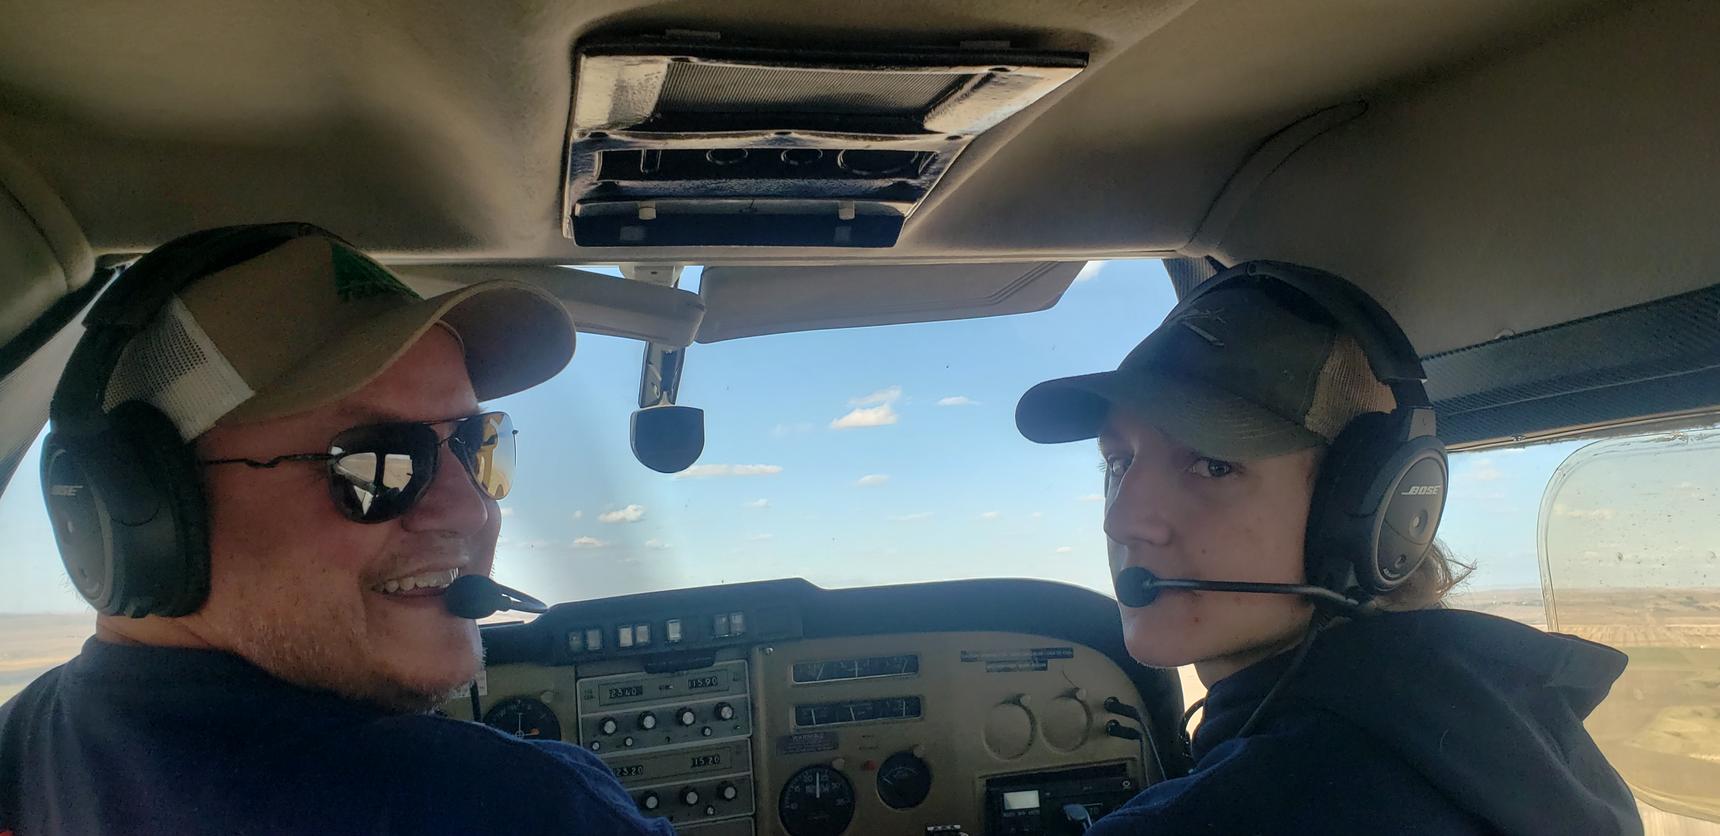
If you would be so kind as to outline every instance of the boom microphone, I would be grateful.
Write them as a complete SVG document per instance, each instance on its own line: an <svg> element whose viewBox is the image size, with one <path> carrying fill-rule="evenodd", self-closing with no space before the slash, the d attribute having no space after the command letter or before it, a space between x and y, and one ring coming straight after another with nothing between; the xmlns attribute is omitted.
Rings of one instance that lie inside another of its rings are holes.
<svg viewBox="0 0 1720 836"><path fill-rule="evenodd" d="M1298 595L1336 606L1347 611L1355 611L1364 608L1362 603L1325 588L1314 585L1180 579L1160 579L1143 567L1130 567L1120 572L1113 581L1119 603L1132 608L1146 607L1155 602L1161 590L1169 589L1203 591Z"/></svg>
<svg viewBox="0 0 1720 836"><path fill-rule="evenodd" d="M479 575L462 575L454 580L443 593L444 604L447 611L461 618L480 619L502 610L541 613L548 611L548 606L538 599L497 583L487 577Z"/></svg>

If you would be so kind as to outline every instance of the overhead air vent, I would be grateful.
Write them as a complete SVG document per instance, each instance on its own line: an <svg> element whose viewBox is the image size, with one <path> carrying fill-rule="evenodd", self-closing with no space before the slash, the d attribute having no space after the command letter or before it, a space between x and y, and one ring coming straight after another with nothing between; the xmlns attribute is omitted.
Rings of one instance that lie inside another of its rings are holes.
<svg viewBox="0 0 1720 836"><path fill-rule="evenodd" d="M723 246L884 247L894 246L904 224L959 154L977 137L1068 81L1087 64L1084 54L1017 50L994 44L972 48L863 50L825 50L729 43L715 38L588 39L575 49L576 75L564 205L564 233L582 247Z"/></svg>

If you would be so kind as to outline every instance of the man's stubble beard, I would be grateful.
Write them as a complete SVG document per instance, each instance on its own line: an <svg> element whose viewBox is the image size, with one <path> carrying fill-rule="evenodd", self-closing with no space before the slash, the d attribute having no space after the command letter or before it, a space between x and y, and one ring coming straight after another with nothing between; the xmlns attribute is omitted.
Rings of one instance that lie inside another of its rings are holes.
<svg viewBox="0 0 1720 836"><path fill-rule="evenodd" d="M256 578L237 592L237 606L228 607L219 630L229 638L229 649L280 679L299 686L329 692L398 713L423 713L443 702L460 683L412 682L394 675L371 656L374 648L366 626L364 592L351 602L329 595L304 594L303 589L316 587L314 581L301 576L279 579L275 586L268 577ZM271 584L271 594L258 594L258 586ZM474 652L474 665L481 664L481 646ZM278 593L283 589L302 590L290 597Z"/></svg>

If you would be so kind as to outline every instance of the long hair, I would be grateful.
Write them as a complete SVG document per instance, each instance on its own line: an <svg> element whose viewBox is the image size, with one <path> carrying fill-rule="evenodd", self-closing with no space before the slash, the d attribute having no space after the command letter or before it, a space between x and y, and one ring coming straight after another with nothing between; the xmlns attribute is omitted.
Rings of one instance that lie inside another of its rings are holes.
<svg viewBox="0 0 1720 836"><path fill-rule="evenodd" d="M1426 557L1403 584L1390 592L1378 596L1374 599L1382 609L1390 611L1416 610L1443 607L1445 596L1473 572L1474 566L1456 559L1441 542L1435 540Z"/></svg>

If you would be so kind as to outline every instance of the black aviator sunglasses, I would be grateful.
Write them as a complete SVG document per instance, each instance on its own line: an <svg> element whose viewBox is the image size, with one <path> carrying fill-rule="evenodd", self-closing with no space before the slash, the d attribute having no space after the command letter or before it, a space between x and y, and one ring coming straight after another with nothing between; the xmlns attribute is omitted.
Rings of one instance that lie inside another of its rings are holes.
<svg viewBox="0 0 1720 836"><path fill-rule="evenodd" d="M381 523L403 516L424 494L436 476L441 447L446 444L481 491L497 501L509 494L516 457L515 430L507 413L492 412L447 421L381 423L344 430L332 439L328 452L281 455L264 461L240 458L200 461L201 466L241 464L254 468L272 468L288 462L327 462L331 495L343 515L357 523ZM447 437L440 437L437 428L451 424L453 428Z"/></svg>

